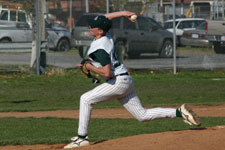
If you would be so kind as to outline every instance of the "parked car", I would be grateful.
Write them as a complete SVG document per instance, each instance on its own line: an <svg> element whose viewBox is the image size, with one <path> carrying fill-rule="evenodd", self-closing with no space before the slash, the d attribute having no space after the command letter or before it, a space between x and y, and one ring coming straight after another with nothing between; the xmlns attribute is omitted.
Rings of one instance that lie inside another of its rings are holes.
<svg viewBox="0 0 225 150"><path fill-rule="evenodd" d="M178 18L180 19L176 19L175 22L176 31L177 41L178 45L180 45L180 39L183 35L184 30L185 31L192 30L196 29L197 26L204 22L206 22L206 20L201 18ZM163 26L164 28L173 33L173 20L169 20L165 22L164 21Z"/></svg>
<svg viewBox="0 0 225 150"><path fill-rule="evenodd" d="M209 40L212 44L215 52L219 54L225 54L225 21L223 20L208 20L208 28L207 35L211 37Z"/></svg>
<svg viewBox="0 0 225 150"><path fill-rule="evenodd" d="M183 35L180 40L180 44L183 46L195 46L204 47L209 46L209 36L207 34L207 22L202 22L199 26L195 27L197 28L193 30L188 30L183 32Z"/></svg>
<svg viewBox="0 0 225 150"><path fill-rule="evenodd" d="M71 32L67 29L66 28L53 26L53 25L47 22L46 22L45 26L47 27L45 29L48 35L47 39L48 43L48 47L51 49L59 51L66 51L70 49L71 47Z"/></svg>
<svg viewBox="0 0 225 150"><path fill-rule="evenodd" d="M133 23L124 17L118 18L112 20L112 27L109 31L113 38L115 45L115 49L121 60L128 58L134 58L138 57L141 53L159 53L159 57L173 57L173 35L169 32L162 28L161 25L151 18L140 16L138 16L137 22ZM79 48L79 52L81 57L85 57L87 51L89 46L93 39L89 31L88 26L87 19L93 18L100 14L94 14L90 13L84 15L76 22L72 40L74 41L75 46Z"/></svg>
<svg viewBox="0 0 225 150"><path fill-rule="evenodd" d="M9 9L3 8L5 9L1 9L0 13L0 42L31 42L32 40L32 32L31 19L28 19L29 17L24 10L14 9ZM59 50L69 50L70 48L71 34L69 30L65 28L55 27L50 24L46 21L45 23L46 27L46 31L48 36L47 40L48 42L48 46L50 49Z"/></svg>

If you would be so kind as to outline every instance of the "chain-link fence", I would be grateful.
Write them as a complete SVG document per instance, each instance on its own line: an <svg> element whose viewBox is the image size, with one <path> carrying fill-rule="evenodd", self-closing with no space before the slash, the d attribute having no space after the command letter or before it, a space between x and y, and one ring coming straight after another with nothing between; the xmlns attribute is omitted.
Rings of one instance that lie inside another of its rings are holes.
<svg viewBox="0 0 225 150"><path fill-rule="evenodd" d="M76 32L76 24L79 20L86 12L93 13L102 13L126 10L133 11L142 16L154 18L155 22L150 19L146 19L140 23L139 20L134 25L134 29L129 29L127 25L125 24L126 20L121 20L120 24L113 35L124 37L123 40L115 39L115 46L120 50L124 50L119 54L124 54L124 64L129 68L157 70L173 70L175 65L177 69L204 70L225 69L225 47L224 49L225 34L221 28L221 35L211 36L215 41L209 42L206 28L199 28L195 27L187 29L180 27L177 28L181 33L177 35L176 60L174 60L173 55L167 57L162 57L161 50L168 51L171 55L170 47L173 51L172 39L170 35L168 45L164 46L168 39L160 39L173 30L162 28L164 22L173 17L173 11L172 2L131 0L126 1L120 0L91 0L46 0L47 9L45 18L47 19L49 24L46 27L46 32L48 39L48 50L45 57L42 59L42 63L46 63L47 67L54 66L61 68L74 68L76 64L82 60L81 55L84 55L88 47L87 46L82 49L82 45L77 45L74 35L79 34ZM14 31L14 37L18 31L23 31L23 35L20 36L18 41L14 41L8 37L0 38L0 72L23 71L30 70L31 56L31 45L32 33L29 24L29 19L24 23L17 20L13 24L13 20L9 20L10 24L5 27L6 19L4 21L4 13L8 19L14 14L18 19L18 14L22 15L22 7L17 9L15 13L7 11L14 6L3 7L7 1L0 1L1 18L0 19L0 36L10 31ZM215 13L224 11L224 6L220 5L220 7L212 10L205 6L192 7L189 3L176 3L176 18L191 17L206 18L203 16L209 16L220 17L220 20L224 20L222 13ZM68 30L72 37L65 38ZM89 35L88 30L80 34ZM219 38L217 44L214 45L216 38ZM18 0L14 0L14 4L21 2ZM21 42L23 46L27 45L29 46L20 48ZM61 35L62 39L55 39ZM8 47L3 46L8 42ZM215 52L215 47L220 50ZM222 21L221 26L225 24Z"/></svg>

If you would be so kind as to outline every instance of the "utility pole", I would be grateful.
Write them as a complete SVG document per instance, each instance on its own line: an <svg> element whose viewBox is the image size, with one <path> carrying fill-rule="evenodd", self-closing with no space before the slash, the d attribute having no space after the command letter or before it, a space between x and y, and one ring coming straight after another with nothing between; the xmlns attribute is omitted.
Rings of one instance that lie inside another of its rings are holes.
<svg viewBox="0 0 225 150"><path fill-rule="evenodd" d="M106 0L106 13L109 13L109 0Z"/></svg>
<svg viewBox="0 0 225 150"><path fill-rule="evenodd" d="M36 74L39 75L40 75L40 69L43 69L40 67L41 59L41 54L42 44L46 44L45 35L45 24L44 15L46 8L45 10L46 5L46 1L44 0L36 0L35 3L35 33L34 31L35 37L35 41L31 44L33 44L32 48L31 63L31 67L34 67L36 63ZM44 54L43 60L44 59L46 59Z"/></svg>
<svg viewBox="0 0 225 150"><path fill-rule="evenodd" d="M86 9L86 13L89 13L89 0L85 0Z"/></svg>
<svg viewBox="0 0 225 150"><path fill-rule="evenodd" d="M163 17L164 13L163 2L163 0L160 0L160 19L163 24L164 20Z"/></svg>
<svg viewBox="0 0 225 150"><path fill-rule="evenodd" d="M73 26L72 21L72 0L70 0L70 33L72 33L72 24Z"/></svg>
<svg viewBox="0 0 225 150"><path fill-rule="evenodd" d="M184 0L181 0L181 15L184 16Z"/></svg>
<svg viewBox="0 0 225 150"><path fill-rule="evenodd" d="M225 12L224 5L224 0L222 0L222 20L225 20L224 15L224 10Z"/></svg>
<svg viewBox="0 0 225 150"><path fill-rule="evenodd" d="M217 10L216 8L217 14L217 18L215 19L219 20L219 1L217 0L216 3L217 8L216 6Z"/></svg>
<svg viewBox="0 0 225 150"><path fill-rule="evenodd" d="M36 12L35 21L36 23L35 30L36 28L35 37L36 53L36 59L35 57L36 65L36 74L39 75L40 75L40 60L39 62L40 56L40 22L39 24L40 15L39 11L40 9L40 5L39 1L41 0L36 0Z"/></svg>
<svg viewBox="0 0 225 150"><path fill-rule="evenodd" d="M174 58L173 56L174 62L174 73L175 75L177 71L176 70L176 28L175 25L176 27L175 21L176 17L175 19L176 11L176 7L175 3L176 5L176 0L173 0L173 43L174 53L173 54Z"/></svg>

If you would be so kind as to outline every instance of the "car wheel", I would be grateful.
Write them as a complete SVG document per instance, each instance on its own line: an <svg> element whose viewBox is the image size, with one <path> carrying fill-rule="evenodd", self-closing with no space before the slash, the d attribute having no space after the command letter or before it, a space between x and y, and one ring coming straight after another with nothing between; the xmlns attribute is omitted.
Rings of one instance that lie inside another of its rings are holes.
<svg viewBox="0 0 225 150"><path fill-rule="evenodd" d="M115 50L118 58L122 63L127 57L127 50L125 44L121 41L117 42L115 45Z"/></svg>
<svg viewBox="0 0 225 150"><path fill-rule="evenodd" d="M225 53L225 47L221 46L222 45L218 42L215 42L213 43L214 47L214 51L219 54L224 53Z"/></svg>
<svg viewBox="0 0 225 150"><path fill-rule="evenodd" d="M70 44L68 40L66 39L62 39L58 42L57 46L57 50L60 51L66 51L70 49Z"/></svg>
<svg viewBox="0 0 225 150"><path fill-rule="evenodd" d="M11 42L11 40L7 38L4 38L0 40L1 43L7 43Z"/></svg>
<svg viewBox="0 0 225 150"><path fill-rule="evenodd" d="M164 41L163 45L159 54L160 57L165 58L169 58L173 56L173 44L171 40L168 40Z"/></svg>

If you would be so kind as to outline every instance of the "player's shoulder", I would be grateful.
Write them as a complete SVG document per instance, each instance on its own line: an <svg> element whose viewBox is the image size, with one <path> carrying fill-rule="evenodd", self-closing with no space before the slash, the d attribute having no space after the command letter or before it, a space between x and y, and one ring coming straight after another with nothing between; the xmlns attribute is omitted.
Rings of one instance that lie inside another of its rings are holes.
<svg viewBox="0 0 225 150"><path fill-rule="evenodd" d="M109 43L113 44L113 40L111 35L108 33L106 35L101 38L100 38L99 42L104 43Z"/></svg>

